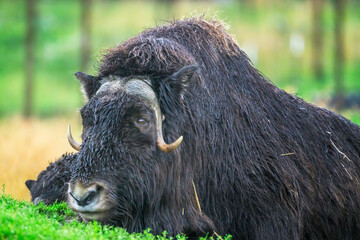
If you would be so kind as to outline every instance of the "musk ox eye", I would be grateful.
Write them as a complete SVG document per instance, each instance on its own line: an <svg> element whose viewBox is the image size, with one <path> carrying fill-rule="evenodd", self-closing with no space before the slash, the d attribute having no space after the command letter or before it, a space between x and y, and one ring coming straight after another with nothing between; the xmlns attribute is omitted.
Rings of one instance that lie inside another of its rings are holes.
<svg viewBox="0 0 360 240"><path fill-rule="evenodd" d="M144 120L146 119L140 118L136 121L136 123L137 125L143 127L149 126L148 125L148 121Z"/></svg>

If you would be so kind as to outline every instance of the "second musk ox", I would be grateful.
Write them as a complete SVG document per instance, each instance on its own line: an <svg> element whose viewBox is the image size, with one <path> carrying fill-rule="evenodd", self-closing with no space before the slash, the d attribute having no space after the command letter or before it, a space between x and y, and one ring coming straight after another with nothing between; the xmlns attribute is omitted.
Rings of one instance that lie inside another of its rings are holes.
<svg viewBox="0 0 360 240"><path fill-rule="evenodd" d="M165 230L171 235L185 233L192 238L215 232L222 235L231 234L236 239L360 239L360 127L339 115L325 109L314 106L276 87L254 68L245 54L228 34L222 24L216 21L192 18L147 30L110 50L103 56L97 76L76 73L88 101L81 110L83 124L82 143L78 143L69 135L70 142L79 151L69 162L68 189L65 197L70 207L85 221L97 220L103 223L123 227L131 232L151 228L153 233L158 234ZM55 177L44 185L57 184Z"/></svg>

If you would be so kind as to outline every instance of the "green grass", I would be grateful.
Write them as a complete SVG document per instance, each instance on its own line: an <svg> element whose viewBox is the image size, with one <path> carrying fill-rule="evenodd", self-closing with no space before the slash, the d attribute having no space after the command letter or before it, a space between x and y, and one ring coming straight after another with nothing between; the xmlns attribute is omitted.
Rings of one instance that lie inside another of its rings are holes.
<svg viewBox="0 0 360 240"><path fill-rule="evenodd" d="M109 226L103 226L96 221L86 224L77 220L77 216L68 207L65 203L56 204L49 206L43 205L41 202L37 207L29 202L16 200L9 195L5 194L3 189L0 199L0 239L58 239L70 240L77 239L102 239L157 240L176 239L183 240L187 237L183 235L179 235L175 238L167 238L165 230L162 236L155 236L151 233L150 229L146 230L142 233L128 233L125 229ZM230 240L230 236L223 238L226 240ZM201 239L214 239L212 238L199 238Z"/></svg>

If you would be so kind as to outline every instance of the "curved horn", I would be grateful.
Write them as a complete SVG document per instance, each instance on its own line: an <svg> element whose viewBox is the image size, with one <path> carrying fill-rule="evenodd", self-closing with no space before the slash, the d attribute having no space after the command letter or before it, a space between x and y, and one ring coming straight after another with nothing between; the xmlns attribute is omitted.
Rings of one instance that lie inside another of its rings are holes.
<svg viewBox="0 0 360 240"><path fill-rule="evenodd" d="M176 149L179 146L183 139L183 136L180 136L177 140L170 144L165 143L162 132L162 121L164 120L164 116L161 111L159 103L156 95L152 87L150 80L144 80L134 79L127 82L124 88L127 93L135 95L144 99L149 102L155 113L156 122L157 136L157 140L156 140L158 148L165 153L169 153Z"/></svg>
<svg viewBox="0 0 360 240"><path fill-rule="evenodd" d="M69 124L68 129L67 136L69 143L75 150L80 151L81 147L81 144L75 141L72 136L71 132L71 128Z"/></svg>
<svg viewBox="0 0 360 240"><path fill-rule="evenodd" d="M179 146L183 139L183 136L180 136L177 140L170 144L166 144L164 141L161 131L158 131L158 134L157 145L161 151L166 152L164 153L169 153L176 149Z"/></svg>

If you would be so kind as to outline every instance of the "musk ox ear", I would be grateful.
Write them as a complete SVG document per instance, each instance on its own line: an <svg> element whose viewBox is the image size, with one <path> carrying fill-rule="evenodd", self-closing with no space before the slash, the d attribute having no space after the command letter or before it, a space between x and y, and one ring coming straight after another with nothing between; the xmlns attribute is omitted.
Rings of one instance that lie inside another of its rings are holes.
<svg viewBox="0 0 360 240"><path fill-rule="evenodd" d="M158 89L159 101L163 114L167 115L172 113L176 114L175 112L180 109L183 104L184 97L183 97L186 92L191 80L195 73L199 69L199 65L189 65L182 68L178 71L171 75L166 78L160 85Z"/></svg>
<svg viewBox="0 0 360 240"><path fill-rule="evenodd" d="M25 183L25 184L30 191L32 187L35 182L35 180L27 180Z"/></svg>
<svg viewBox="0 0 360 240"><path fill-rule="evenodd" d="M87 100L91 98L96 92L99 88L101 84L98 78L94 76L88 75L84 73L80 72L76 72L74 75L80 82L82 87L82 91L84 95L84 96Z"/></svg>
<svg viewBox="0 0 360 240"><path fill-rule="evenodd" d="M162 85L161 85L159 90L160 104L161 106L174 107L179 104L182 105L183 97L184 93L185 93L194 74L200 67L196 65L190 65L182 68L178 71L166 78Z"/></svg>
<svg viewBox="0 0 360 240"><path fill-rule="evenodd" d="M199 69L199 66L197 65L190 65L182 68L178 71L170 76L168 82L169 83L172 90L175 94L182 94L182 92L186 91L186 89L195 72Z"/></svg>

